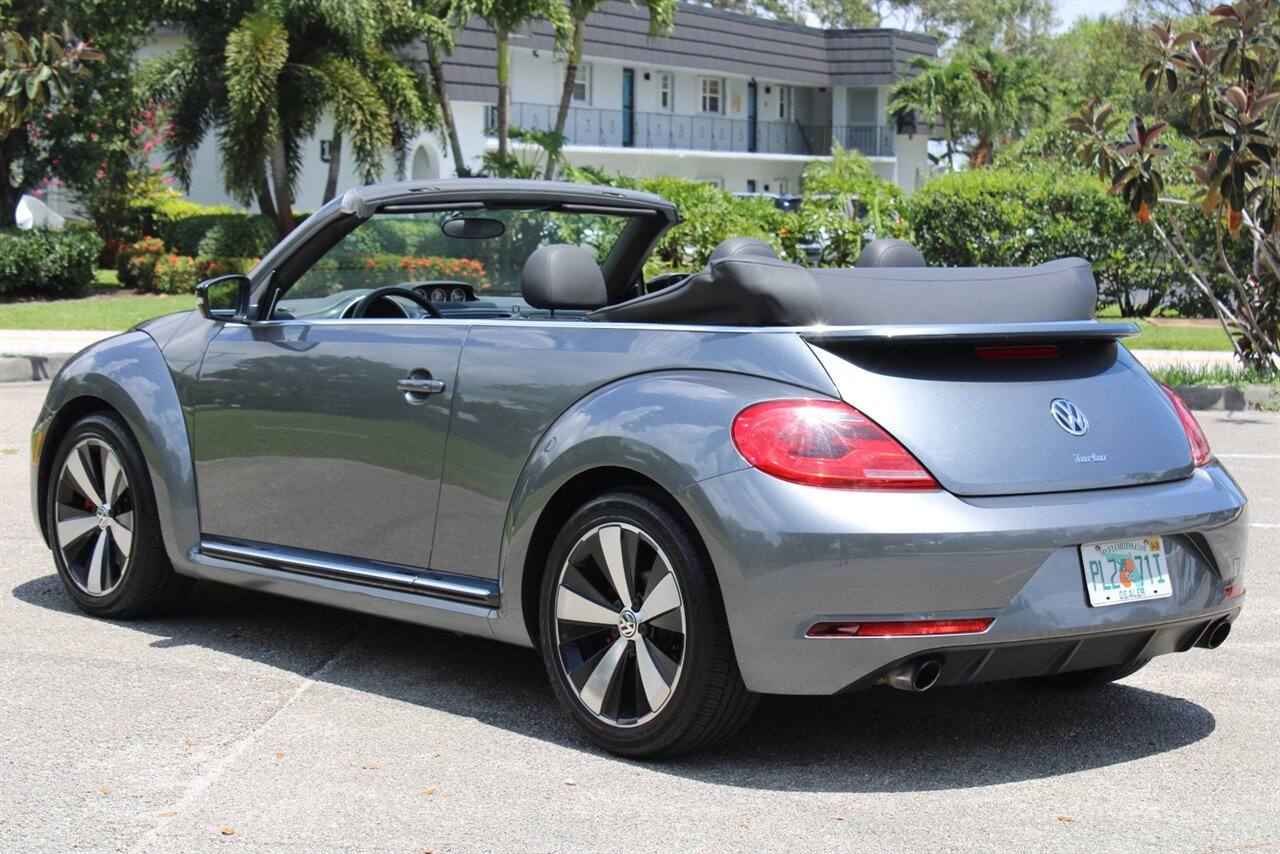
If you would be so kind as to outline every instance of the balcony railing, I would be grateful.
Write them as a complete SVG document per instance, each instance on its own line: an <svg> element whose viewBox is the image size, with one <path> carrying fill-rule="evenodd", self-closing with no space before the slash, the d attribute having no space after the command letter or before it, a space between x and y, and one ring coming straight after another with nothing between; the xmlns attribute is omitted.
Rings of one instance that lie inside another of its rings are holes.
<svg viewBox="0 0 1280 854"><path fill-rule="evenodd" d="M569 110L565 130L568 145L719 152L781 154L824 156L830 154L833 137L845 148L857 150L869 156L892 156L894 152L894 129L887 126L838 126L725 118L713 116L689 116L666 113L649 113L576 107ZM513 126L535 130L550 130L554 125L557 106L517 103L512 104L510 122ZM497 125L494 108L489 107L488 127Z"/></svg>

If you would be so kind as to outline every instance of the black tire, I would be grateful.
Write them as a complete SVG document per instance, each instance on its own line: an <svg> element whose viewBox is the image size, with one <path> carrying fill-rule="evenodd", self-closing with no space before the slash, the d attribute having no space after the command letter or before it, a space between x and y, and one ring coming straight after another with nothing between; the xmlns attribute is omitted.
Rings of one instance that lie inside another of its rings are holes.
<svg viewBox="0 0 1280 854"><path fill-rule="evenodd" d="M192 586L192 580L175 573L164 549L151 480L138 443L124 423L114 413L100 412L86 416L74 424L60 445L51 470L45 505L50 544L59 577L78 608L94 616L125 619L158 614L175 606Z"/></svg>
<svg viewBox="0 0 1280 854"><path fill-rule="evenodd" d="M1135 673L1144 667L1151 659L1138 659L1131 662L1117 665L1067 672L1038 677L1030 681L1041 687L1060 690L1084 690L1095 689L1125 678Z"/></svg>
<svg viewBox="0 0 1280 854"><path fill-rule="evenodd" d="M669 508L658 496L630 490L605 494L583 505L566 523L550 550L540 596L540 635L544 662L557 698L584 735L607 751L631 758L670 757L703 749L736 733L747 721L758 699L743 684L731 642L721 594L706 549L683 516ZM630 565L631 602L623 602L602 561L606 541L615 538ZM613 661L599 691L589 688L596 669L602 670ZM582 616L579 608L591 609L587 623L561 617ZM672 602L670 574L674 579L677 605L661 611ZM615 626L607 626L608 612L613 611Z"/></svg>

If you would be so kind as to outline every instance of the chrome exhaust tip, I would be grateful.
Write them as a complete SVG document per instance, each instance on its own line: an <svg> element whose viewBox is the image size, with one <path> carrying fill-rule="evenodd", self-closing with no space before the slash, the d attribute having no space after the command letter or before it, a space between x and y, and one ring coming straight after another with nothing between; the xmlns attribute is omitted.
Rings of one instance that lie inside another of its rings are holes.
<svg viewBox="0 0 1280 854"><path fill-rule="evenodd" d="M1231 624L1226 618L1222 618L1210 625L1202 634L1194 646L1211 650L1219 648L1226 640L1231 632Z"/></svg>
<svg viewBox="0 0 1280 854"><path fill-rule="evenodd" d="M923 692L934 686L941 675L942 665L938 659L929 658L906 663L888 672L884 679L885 683L898 690L914 692Z"/></svg>

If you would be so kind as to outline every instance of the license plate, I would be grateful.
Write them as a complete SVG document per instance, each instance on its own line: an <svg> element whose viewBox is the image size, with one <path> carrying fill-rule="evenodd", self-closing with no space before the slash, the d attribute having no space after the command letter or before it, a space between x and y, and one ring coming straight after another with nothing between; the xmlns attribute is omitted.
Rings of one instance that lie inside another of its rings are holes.
<svg viewBox="0 0 1280 854"><path fill-rule="evenodd" d="M1166 555L1161 537L1149 537L1102 543L1085 544L1080 547L1081 562L1090 604L1095 607L1164 598L1172 595L1172 587L1165 559Z"/></svg>

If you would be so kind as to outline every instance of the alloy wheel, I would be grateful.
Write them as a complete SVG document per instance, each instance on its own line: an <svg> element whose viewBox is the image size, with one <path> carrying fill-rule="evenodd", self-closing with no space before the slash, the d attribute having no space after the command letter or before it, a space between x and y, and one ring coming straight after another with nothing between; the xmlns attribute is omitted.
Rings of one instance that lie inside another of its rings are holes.
<svg viewBox="0 0 1280 854"><path fill-rule="evenodd" d="M76 443L65 457L57 480L54 510L54 539L70 578L79 589L90 596L107 596L120 584L129 567L132 550L135 511L132 485L116 451L100 438L88 436Z"/></svg>
<svg viewBox="0 0 1280 854"><path fill-rule="evenodd" d="M667 705L677 686L684 666L686 633L685 603L676 574L661 547L639 527L611 521L592 528L577 541L561 568L554 593L555 633L559 666L579 701L597 718L613 726L632 727L647 723Z"/></svg>

